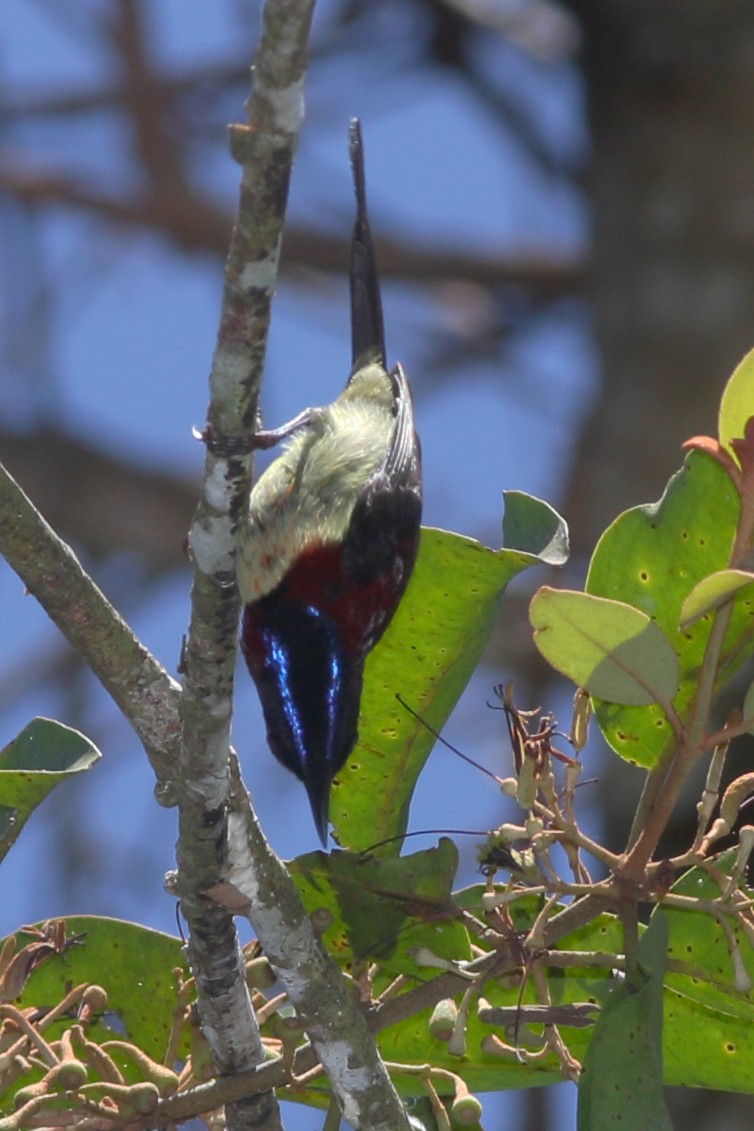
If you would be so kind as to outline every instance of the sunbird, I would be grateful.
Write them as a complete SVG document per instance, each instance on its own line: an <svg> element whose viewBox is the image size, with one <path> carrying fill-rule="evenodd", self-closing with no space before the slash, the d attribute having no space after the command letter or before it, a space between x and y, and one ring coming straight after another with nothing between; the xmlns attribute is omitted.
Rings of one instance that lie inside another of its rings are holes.
<svg viewBox="0 0 754 1131"><path fill-rule="evenodd" d="M285 439L283 451L267 468L253 487L248 511L239 526L236 568L242 606L241 648L262 705L272 755L304 783L321 843L326 844L331 782L355 747L365 659L392 619L411 576L418 550L422 507L421 452L414 422L410 388L401 364L387 369L380 287L367 209L363 145L359 120L350 122L348 145L356 203L350 267L352 366L345 388L331 405L307 409L279 429L257 432L253 446L263 449Z"/></svg>

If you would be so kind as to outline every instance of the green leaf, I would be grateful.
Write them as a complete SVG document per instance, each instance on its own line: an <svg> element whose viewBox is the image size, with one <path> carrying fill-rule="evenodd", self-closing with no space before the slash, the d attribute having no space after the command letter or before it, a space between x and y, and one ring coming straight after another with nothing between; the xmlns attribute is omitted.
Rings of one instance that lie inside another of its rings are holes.
<svg viewBox="0 0 754 1131"><path fill-rule="evenodd" d="M444 1044L429 1034L430 1010L408 1016L377 1035L384 1059L405 1063L427 1063L460 1074L473 1093L536 1086L557 1082L563 1078L556 1057L548 1053L525 1065L511 1048L506 1058L482 1050L482 1042L492 1034L511 1045L513 1033L500 1025L483 1022L473 1007L468 1014L466 1029L466 1052L462 1060L449 1054ZM605 999L612 982L610 971L604 968L582 967L548 971L548 987L553 1004L557 1006ZM566 950L617 953L621 950L621 929L614 916L603 914L559 942L558 947ZM488 979L482 993L492 1006L507 1006L514 1018L519 1004L537 1005L536 987L530 977L521 978L520 970ZM520 939L531 928L542 906L540 897L525 895L509 906L513 929ZM579 1059L584 1055L592 1028L561 1025L559 1031L572 1054ZM458 906L480 917L483 885L476 885L453 894ZM534 1051L541 1047L542 1025L531 1022L519 1025L518 1045ZM398 1074L394 1079L401 1095L417 1094L421 1088L415 1077ZM459 1003L465 987L461 987L454 999Z"/></svg>
<svg viewBox="0 0 754 1131"><path fill-rule="evenodd" d="M55 721L37 717L29 723L19 735L0 752L0 860L6 855L32 812L55 786L76 774L89 769L101 755L97 748L80 732Z"/></svg>
<svg viewBox="0 0 754 1131"><path fill-rule="evenodd" d="M578 1131L607 1131L612 1127L625 1131L673 1131L662 1094L663 1073L662 1056L663 978L667 947L667 922L662 912L655 912L639 943L639 986L630 986L627 980L617 985L609 995L592 1034L586 1055L578 1092Z"/></svg>
<svg viewBox="0 0 754 1131"><path fill-rule="evenodd" d="M754 1080L751 1069L754 1057L754 993L738 993L733 987L733 970L726 938L716 918L703 911L667 906L665 912L669 928L668 955L688 967L688 973L667 972L665 995L664 1072L666 1083L754 1093ZM675 894L707 900L719 899L720 888L703 869L690 869L670 889ZM728 918L744 965L750 976L754 974L754 953L746 937L732 918ZM728 875L737 851L732 850L714 860L715 872ZM749 899L754 893L742 886Z"/></svg>
<svg viewBox="0 0 754 1131"><path fill-rule="evenodd" d="M669 930L668 955L688 967L688 974L668 971L666 975L665 1076L667 1082L727 1090L754 1092L754 1082L751 1066L754 1061L754 992L737 992L733 986L733 969L726 936L716 918L707 912L668 906L666 912ZM677 880L671 890L675 894L711 901L720 897L720 888L705 870L695 868L688 871ZM754 980L754 952L746 936L732 917L727 917L743 964L750 977ZM713 860L717 874L728 875L736 857L736 850L731 850ZM738 885L749 899L754 893L742 885ZM692 1043L687 1037L691 1031L695 1035Z"/></svg>
<svg viewBox="0 0 754 1131"><path fill-rule="evenodd" d="M102 986L107 994L107 1012L102 1019L86 1030L90 1039L97 1041L122 1037L136 1044L155 1060L161 1060L166 1051L177 999L173 968L186 968L183 947L179 939L125 921L93 916L70 916L65 918L67 936L81 935L79 943L66 948L62 954L53 956L32 973L21 996L16 1003L21 1008L29 1006L50 1008L62 999L71 987L84 983ZM17 948L29 942L28 936L17 934ZM71 1022L67 1017L60 1024L65 1028Z"/></svg>
<svg viewBox="0 0 754 1131"><path fill-rule="evenodd" d="M571 1054L582 1062L594 1054L599 1071L621 1075L624 1055L630 1068L624 1085L638 1088L636 1075L649 1082L648 1097L656 1092L659 1081L657 999L660 995L665 1014L662 1029L662 1077L665 1083L754 1092L754 993L737 993L732 987L732 967L725 936L713 915L666 905L662 912L666 926L658 928L655 915L648 945L641 926L640 965L643 970L639 1001L622 983L615 995L615 980L609 966L577 966L544 970L553 1007L576 1002L609 1003L607 1028L558 1026ZM322 936L330 951L349 969L359 948L362 957L377 964L374 985L375 996L400 972L406 977L407 991L434 972L412 965L412 948L422 944L444 959L464 960L469 956L468 936L458 919L450 918L459 907L481 918L481 883L448 896L456 852L446 840L435 849L399 859L370 860L347 853L315 853L293 862L292 870L309 912L329 911L333 921ZM451 1057L443 1043L429 1035L429 1009L410 1014L377 1035L381 1050L387 1060L410 1064L428 1063L459 1073L474 1093L555 1083L560 1077L558 1063L551 1054L522 1065L511 1049L506 1060L481 1049L490 1032L510 1044L512 1034L499 1023L482 1022L473 1008L467 1018L465 1057ZM578 953L620 954L623 950L621 925L615 916L603 913L558 942L558 949ZM534 981L514 972L487 980L483 993L493 1006L506 1006L514 1017L519 1003L536 1004ZM710 901L719 896L719 885L702 869L691 869L673 885L672 893ZM524 937L542 908L537 895L525 895L508 905L512 936ZM518 1044L534 1050L541 1039L541 1025L530 1022L519 1025ZM730 921L747 970L754 976L754 952L731 916ZM404 1097L421 1091L416 1077L396 1074L395 1083ZM728 874L734 851L714 860L716 873ZM667 971L661 974L666 953L689 972ZM300 1095L302 1103L314 1096L311 1088ZM459 1004L464 987L454 996Z"/></svg>
<svg viewBox="0 0 754 1131"><path fill-rule="evenodd" d="M754 574L740 570L720 570L701 580L691 591L684 600L681 609L680 627L682 631L706 613L714 611L730 600L737 593L748 586L753 586L749 596L750 602L754 594Z"/></svg>
<svg viewBox="0 0 754 1131"><path fill-rule="evenodd" d="M558 590L543 586L531 601L530 614L535 644L551 665L588 691L612 703L628 705L644 705L664 699L671 701L678 688L678 662L672 646L666 637L647 615L621 602L594 597L581 592Z"/></svg>
<svg viewBox="0 0 754 1131"><path fill-rule="evenodd" d="M466 1053L462 1060L450 1054L443 1042L432 1037L429 1031L430 1009L410 1015L377 1035L377 1040L383 1057L389 1061L411 1064L431 1063L435 1067L458 1073L472 1092L497 1091L553 1083L562 1078L556 1059L552 1054L525 1066L512 1055L506 1059L482 1051L481 1044L485 1037L494 1032L509 1043L510 1036L497 1027L482 1023L473 1007L468 1014L466 1029ZM522 987L520 971L490 980L485 984L483 995L495 1006L507 1006L515 1010L520 1000L527 1004L536 1003L536 993L530 978ZM539 905L536 897L522 900L526 907L516 906L516 929L532 926ZM477 915L480 911L481 885L474 886L456 894L457 904ZM420 1082L409 1074L390 1073L401 1095L415 1095L423 1093ZM532 1038L525 1026L521 1028L521 1044L535 1048L540 1041ZM565 989L565 1000L573 1000L567 993L575 985L571 982ZM448 1085L440 1083L440 1092L448 1092ZM463 986L455 998L457 1004L461 999Z"/></svg>
<svg viewBox="0 0 754 1131"><path fill-rule="evenodd" d="M680 631L681 606L693 588L706 577L727 567L741 503L726 471L705 453L691 452L682 469L670 481L660 503L627 510L603 533L592 558L586 584L587 593L626 602L649 616L670 640L679 660L679 689L673 704L682 721L688 721L693 710L700 669L713 616L707 612L692 625ZM659 706L619 706L596 700L595 717L609 745L625 760L650 768L663 759L675 740ZM745 661L754 649L754 607L742 589L734 598L723 651L723 667L717 686L721 686Z"/></svg>
<svg viewBox="0 0 754 1131"><path fill-rule="evenodd" d="M447 838L442 838L437 847L402 857L389 856L381 858L341 851L326 854L318 851L297 858L288 865L308 913L330 922L321 935L325 944L338 961L350 967L354 961L379 960L381 973L393 977L402 973L416 980L436 976L437 970L419 969L409 952L422 945L444 959L465 960L471 957L467 931L458 918L457 908L451 897L451 888L458 862L457 846Z"/></svg>
<svg viewBox="0 0 754 1131"><path fill-rule="evenodd" d="M726 1015L715 1009L709 1009L681 994L666 990L665 1023L668 1034L665 1044L664 1070L666 1083L694 1087L704 1087L724 1091L754 1092L752 1065L754 1061L754 1027L751 1020Z"/></svg>
<svg viewBox="0 0 754 1131"><path fill-rule="evenodd" d="M731 446L731 440L743 438L745 426L749 418L754 415L754 349L744 357L731 376L722 395L719 416L719 438L722 445L737 459Z"/></svg>
<svg viewBox="0 0 754 1131"><path fill-rule="evenodd" d="M503 545L509 548L527 552L544 564L560 566L567 562L569 554L568 531L564 521L556 511L546 503L523 492L504 491Z"/></svg>
<svg viewBox="0 0 754 1131"><path fill-rule="evenodd" d="M532 565L562 559L567 547L566 526L545 503L519 493L506 494L505 533L514 545L494 552L474 540L440 530L424 528L415 572L392 623L366 663L359 724L359 742L347 763L332 784L330 813L340 845L361 850L383 840L404 835L415 782L435 741L430 731L395 700L397 692L436 732L441 729L477 665L497 617L503 591L512 577Z"/></svg>

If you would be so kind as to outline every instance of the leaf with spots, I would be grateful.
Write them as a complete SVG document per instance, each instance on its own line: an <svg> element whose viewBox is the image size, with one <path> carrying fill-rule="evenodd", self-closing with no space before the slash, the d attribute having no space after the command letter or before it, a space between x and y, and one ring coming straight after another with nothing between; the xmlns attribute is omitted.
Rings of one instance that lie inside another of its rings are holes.
<svg viewBox="0 0 754 1131"><path fill-rule="evenodd" d="M727 939L716 917L702 911L668 906L665 910L668 926L668 955L674 964L683 963L688 972L667 970L665 981L664 1072L666 1083L754 1093L754 992L737 992L733 987L734 972ZM720 887L705 870L691 869L678 879L671 889L673 894L710 901L720 896ZM743 969L754 979L754 951L744 932L728 917ZM735 862L737 851L731 850L713 860L715 871L719 876L726 876ZM742 885L743 893L750 898L754 893Z"/></svg>
<svg viewBox="0 0 754 1131"><path fill-rule="evenodd" d="M682 605L693 589L708 576L727 567L739 514L739 498L725 470L705 453L691 452L680 470L670 481L660 503L637 507L620 515L602 535L590 564L585 590L592 595L626 602L650 617L671 641L679 662L679 689L673 705L684 722L691 716L713 612L705 612L692 624L680 629ZM619 706L599 700L595 703L597 723L612 748L624 759L651 769L670 751L674 738L659 706ZM754 651L754 601L747 587L734 594L729 628L726 635L718 687L734 674Z"/></svg>
<svg viewBox="0 0 754 1131"><path fill-rule="evenodd" d="M650 1096L657 1089L661 1064L663 1083L754 1092L754 1030L751 994L737 994L730 988L731 966L724 939L719 938L715 918L667 906L662 912L667 927L654 930L647 957L646 929L640 926L640 958L651 987L638 1003L634 994L611 1021L608 1007L608 1026L561 1027L559 1031L573 1057L600 1069L609 1060L609 1077L621 1091L618 1110L626 1111L645 1084L637 1084L637 1073L650 1082ZM558 1079L557 1061L549 1055L526 1065L518 1062L512 1052L506 1060L482 1050L482 1041L491 1032L510 1043L513 1034L481 1020L471 1009L466 1030L466 1054L462 1061L448 1055L442 1043L428 1036L429 1012L408 1017L378 1035L385 1058L408 1063L428 1062L459 1072L473 1091L480 1092L552 1083ZM546 969L550 1000L557 1007L576 1002L595 1002L603 1006L612 1001L616 983L609 964ZM616 916L604 913L558 942L557 949L584 955L595 951L605 956L622 952L622 930ZM515 1009L522 989L519 974L491 978L483 990L492 1005ZM718 889L708 875L692 869L673 886L673 893L711 898ZM527 933L542 906L535 895L509 905L516 933ZM476 885L453 894L456 905L478 915L483 887ZM689 975L665 970L664 987L661 972L666 956L690 963ZM650 1103L646 1124L643 1109L635 1124L616 1122L617 1128L651 1128L654 1109ZM533 980L527 979L521 1000L526 1004L537 1003ZM521 1042L526 1046L541 1028L531 1024L521 1027ZM746 967L754 973L754 954L739 934ZM410 1094L416 1078L400 1077L397 1082L403 1094ZM608 1120L585 1125L601 1130L612 1126ZM727 871L725 859L714 861L721 873ZM657 1016L658 998L664 1015L661 1027ZM618 986L618 996L626 996L624 982ZM662 1058L656 1046L662 1030ZM613 1039L617 1042L610 1058L608 1046ZM623 1074L624 1055L628 1068Z"/></svg>
<svg viewBox="0 0 754 1131"><path fill-rule="evenodd" d="M634 985L627 980L615 986L604 1005L589 1044L579 1085L577 1131L607 1131L611 1126L626 1131L673 1131L662 1094L663 1077L662 1054L663 982L667 943L667 925L663 912L656 912L639 943L639 968Z"/></svg>
<svg viewBox="0 0 754 1131"><path fill-rule="evenodd" d="M551 1053L542 1054L542 1024L534 1021L515 1023L519 1004L538 1006L536 985L532 977L522 978L520 968L488 978L481 995L493 1006L508 1010L508 1021L482 1020L474 1007L469 1009L465 1029L465 1054L460 1058L449 1053L444 1043L429 1033L430 1010L404 1017L377 1035L380 1048L386 1060L415 1064L427 1063L459 1074L472 1092L477 1093L557 1083L562 1077L556 1056ZM554 1006L562 1008L574 1003L597 1002L605 999L613 982L610 969L595 967L547 970L548 989ZM597 951L613 953L620 949L621 930L614 916L603 914L559 942L558 948L574 951ZM535 895L524 895L509 906L512 920L518 938L524 938L541 910L541 899ZM572 1053L577 1059L584 1056L593 1026L588 1023L577 1026L561 1024L558 1031ZM480 902L485 886L477 884L454 893L455 904L476 915L481 915ZM416 1094L421 1089L415 1077L398 1073L393 1076L401 1095ZM512 1046L517 1040L518 1046L541 1054L529 1062L522 1062ZM507 1043L509 1052L504 1057L488 1046L491 1037ZM468 984L459 985L455 1000L458 1005ZM395 999L395 1011L400 1014L400 996ZM412 979L407 983L406 992L412 992ZM508 957L504 948L500 958Z"/></svg>
<svg viewBox="0 0 754 1131"><path fill-rule="evenodd" d="M666 989L665 998L664 1076L666 1084L690 1087L701 1087L724 1091L737 1091L750 1094L754 1093L754 1027L751 1020L720 1013L671 990Z"/></svg>
<svg viewBox="0 0 754 1131"><path fill-rule="evenodd" d="M405 833L414 785L435 741L429 730L396 701L397 692L436 732L441 729L476 667L497 618L504 588L514 575L535 564L562 564L567 555L567 533L564 521L546 504L519 492L506 492L503 534L508 547L494 551L474 540L441 530L423 528L416 569L395 617L366 663L359 724L359 743L332 785L330 813L340 845L361 850L390 837L400 837ZM401 851L397 840L392 851Z"/></svg>
<svg viewBox="0 0 754 1131"><path fill-rule="evenodd" d="M669 907L666 911L669 927L669 956L689 967L689 974L668 972L666 984L678 994L719 1013L754 1023L754 989L743 992L734 989L734 971L727 938L717 918L706 911ZM674 894L711 901L720 897L720 888L708 874L700 869L690 869L670 889ZM754 950L742 929L737 926L733 917L727 919L743 968L754 986ZM718 874L727 875L736 858L736 851L731 851L713 861ZM740 885L745 895L752 899L754 893Z"/></svg>

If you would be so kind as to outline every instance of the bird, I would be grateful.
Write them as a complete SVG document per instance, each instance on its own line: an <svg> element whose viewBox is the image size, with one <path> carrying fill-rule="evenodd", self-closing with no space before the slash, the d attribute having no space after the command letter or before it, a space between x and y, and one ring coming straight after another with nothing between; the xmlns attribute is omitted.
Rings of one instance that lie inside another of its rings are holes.
<svg viewBox="0 0 754 1131"><path fill-rule="evenodd" d="M269 748L277 760L304 783L321 845L326 846L331 781L346 762L358 739L358 722L365 659L384 633L401 600L413 570L419 546L422 505L421 448L415 427L410 386L401 364L387 368L381 293L367 207L363 138L358 118L349 124L348 148L356 205L350 261L351 369L345 388L331 405L306 409L280 428L256 432L252 446L265 449L283 439L284 448L256 481L237 533L236 574L242 609L240 648L261 701Z"/></svg>

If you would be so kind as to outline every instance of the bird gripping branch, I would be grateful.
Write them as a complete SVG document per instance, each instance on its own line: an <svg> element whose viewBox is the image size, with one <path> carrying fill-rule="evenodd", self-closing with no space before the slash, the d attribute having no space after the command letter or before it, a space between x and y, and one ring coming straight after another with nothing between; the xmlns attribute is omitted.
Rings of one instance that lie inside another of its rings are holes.
<svg viewBox="0 0 754 1131"><path fill-rule="evenodd" d="M261 700L271 753L305 784L321 843L326 843L331 783L355 746L365 658L388 626L409 581L418 549L422 501L420 448L414 425L410 388L400 364L387 371L380 289L367 211L362 136L357 118L349 127L349 151L356 201L350 272L352 369L343 393L330 405L307 409L281 428L256 434L255 446L263 448L285 439L283 451L262 474L251 493L249 511L240 524L236 561L238 585L243 606L241 649Z"/></svg>

